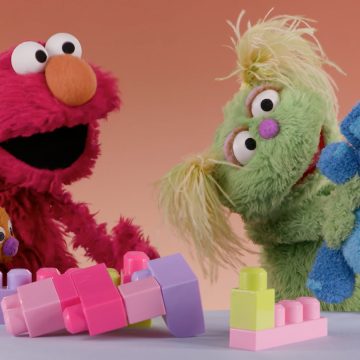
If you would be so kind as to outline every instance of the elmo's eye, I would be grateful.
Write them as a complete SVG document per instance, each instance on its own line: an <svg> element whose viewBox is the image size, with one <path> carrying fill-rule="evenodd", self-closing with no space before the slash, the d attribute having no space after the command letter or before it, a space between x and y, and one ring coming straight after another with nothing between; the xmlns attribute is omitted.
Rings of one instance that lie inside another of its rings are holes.
<svg viewBox="0 0 360 360"><path fill-rule="evenodd" d="M50 37L46 43L45 47L50 57L51 56L69 54L77 57L81 57L82 53L82 48L80 43L77 38L70 34L66 33L57 33Z"/></svg>
<svg viewBox="0 0 360 360"><path fill-rule="evenodd" d="M251 115L254 117L258 117L263 116L267 114L273 110L277 105L279 101L279 94L276 90L270 89L266 89L256 95L250 105Z"/></svg>
<svg viewBox="0 0 360 360"><path fill-rule="evenodd" d="M36 42L31 41L27 41L20 44L13 50L11 57L11 63L14 70L17 74L25 74L42 72L44 70L48 57L46 49L40 44Z"/></svg>

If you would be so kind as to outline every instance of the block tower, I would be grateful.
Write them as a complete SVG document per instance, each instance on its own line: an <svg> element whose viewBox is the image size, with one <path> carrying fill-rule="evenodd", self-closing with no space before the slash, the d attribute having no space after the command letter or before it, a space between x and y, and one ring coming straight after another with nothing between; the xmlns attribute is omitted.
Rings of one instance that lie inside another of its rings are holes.
<svg viewBox="0 0 360 360"><path fill-rule="evenodd" d="M230 324L230 347L255 351L303 341L325 336L327 335L327 319L320 317L320 303L316 298L310 297L301 297L295 300L283 300L275 305L275 293L274 289L267 289L267 274L264 269L247 267L240 271L239 280L239 287L232 290L231 297Z"/></svg>

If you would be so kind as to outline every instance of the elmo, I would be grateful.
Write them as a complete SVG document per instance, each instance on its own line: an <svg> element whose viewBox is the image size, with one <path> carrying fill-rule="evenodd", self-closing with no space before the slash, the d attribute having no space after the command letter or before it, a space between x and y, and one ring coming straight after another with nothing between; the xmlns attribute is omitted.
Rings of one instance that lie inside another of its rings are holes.
<svg viewBox="0 0 360 360"><path fill-rule="evenodd" d="M116 81L110 74L82 59L82 46L76 37L66 33L59 33L52 36L45 42L26 41L0 55L0 206L4 207L12 221L19 243L18 253L9 265L2 265L4 271L14 267L24 267L34 272L40 267L57 267L61 272L76 265L76 261L67 249L66 239L72 238L73 248L83 247L87 256L97 262L105 262L108 267L122 268L122 255L129 250L145 251L152 259L157 253L143 236L141 230L128 219L122 218L109 235L104 224L97 224L86 204L74 202L64 186L90 175L99 153L99 121L120 107Z"/></svg>

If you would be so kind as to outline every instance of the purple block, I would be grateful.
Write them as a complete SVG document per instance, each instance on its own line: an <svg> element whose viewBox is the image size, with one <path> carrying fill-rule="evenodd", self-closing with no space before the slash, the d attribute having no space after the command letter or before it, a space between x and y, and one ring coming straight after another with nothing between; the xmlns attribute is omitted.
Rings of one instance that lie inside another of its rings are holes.
<svg viewBox="0 0 360 360"><path fill-rule="evenodd" d="M189 337L199 335L205 333L204 318L198 282L196 277L180 253L172 255L149 261L148 268L159 284L161 288L166 312L164 319L170 332L177 337Z"/></svg>
<svg viewBox="0 0 360 360"><path fill-rule="evenodd" d="M144 279L151 276L151 271L150 273L149 269L145 269L137 271L132 274L131 279L132 282Z"/></svg>
<svg viewBox="0 0 360 360"><path fill-rule="evenodd" d="M30 283L32 280L32 275L30 271L26 269L13 269L8 272L7 277L7 287L3 286L3 275L0 271L0 304L4 297L12 295L16 293L19 286ZM3 314L0 306L0 324L4 324Z"/></svg>

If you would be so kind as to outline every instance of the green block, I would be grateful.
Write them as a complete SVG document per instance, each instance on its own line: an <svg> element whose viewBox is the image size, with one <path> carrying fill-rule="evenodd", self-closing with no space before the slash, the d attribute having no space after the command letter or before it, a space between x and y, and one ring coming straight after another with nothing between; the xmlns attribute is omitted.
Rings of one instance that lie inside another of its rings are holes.
<svg viewBox="0 0 360 360"><path fill-rule="evenodd" d="M248 330L261 330L274 328L274 321L275 293L274 289L270 289L258 291L252 291L236 289L232 289L231 300L230 327L233 328Z"/></svg>

